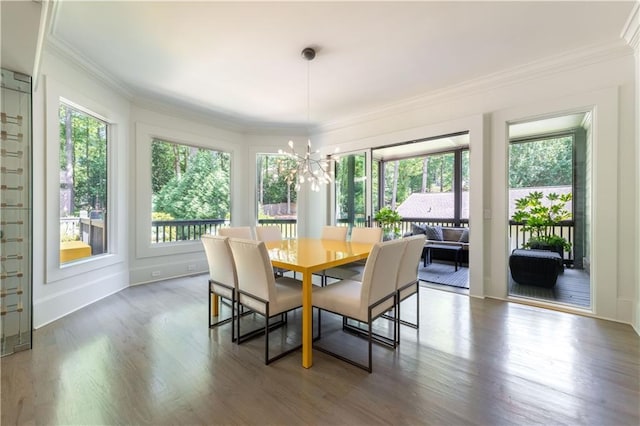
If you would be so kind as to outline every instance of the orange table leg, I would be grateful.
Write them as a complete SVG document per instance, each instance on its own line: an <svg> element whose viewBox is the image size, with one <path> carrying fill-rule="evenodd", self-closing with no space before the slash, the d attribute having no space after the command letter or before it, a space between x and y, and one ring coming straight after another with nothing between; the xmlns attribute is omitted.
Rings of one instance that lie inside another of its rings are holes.
<svg viewBox="0 0 640 426"><path fill-rule="evenodd" d="M312 337L313 333L312 326L312 273L308 272L303 272L302 315L302 366L309 369L312 365Z"/></svg>
<svg viewBox="0 0 640 426"><path fill-rule="evenodd" d="M216 317L219 315L219 297L217 294L213 293L211 294L212 300L212 314L215 318Z"/></svg>

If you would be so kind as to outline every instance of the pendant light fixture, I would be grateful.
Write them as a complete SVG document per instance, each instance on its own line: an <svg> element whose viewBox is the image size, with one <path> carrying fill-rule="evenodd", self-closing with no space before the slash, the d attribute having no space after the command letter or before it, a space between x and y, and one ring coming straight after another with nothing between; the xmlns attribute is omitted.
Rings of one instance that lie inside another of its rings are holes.
<svg viewBox="0 0 640 426"><path fill-rule="evenodd" d="M314 158L320 151L312 153L311 148L311 140L308 138L306 150L303 154L296 153L292 139L288 143L289 150L279 150L278 153L293 161L281 162L282 165L288 164L288 170L281 169L281 173L289 185L293 184L296 191L300 191L304 184L309 184L311 190L315 192L321 191L319 186L333 182L330 170L330 160ZM308 61L307 66L307 122L310 123L310 62L316 57L316 52L312 47L307 47L301 51L302 57Z"/></svg>

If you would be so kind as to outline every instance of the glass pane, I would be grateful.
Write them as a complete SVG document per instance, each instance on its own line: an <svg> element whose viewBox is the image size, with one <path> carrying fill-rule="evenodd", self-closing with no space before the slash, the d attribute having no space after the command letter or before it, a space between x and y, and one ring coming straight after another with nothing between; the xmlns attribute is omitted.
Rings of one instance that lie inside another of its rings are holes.
<svg viewBox="0 0 640 426"><path fill-rule="evenodd" d="M341 156L337 161L336 166L335 190L336 198L336 220L337 224L346 224L351 227L356 226L366 226L366 157L364 153Z"/></svg>
<svg viewBox="0 0 640 426"><path fill-rule="evenodd" d="M230 167L231 157L229 153L212 150L155 139L152 143L152 216L151 243L165 243L188 240L198 240L202 234L215 233L216 229L229 221L230 217Z"/></svg>
<svg viewBox="0 0 640 426"><path fill-rule="evenodd" d="M445 154L431 155L419 158L413 158L393 161L385 163L385 205L395 208L402 206L400 213L406 219L453 219L455 208L454 185L454 152Z"/></svg>
<svg viewBox="0 0 640 426"><path fill-rule="evenodd" d="M520 221L519 216L514 216L519 210L524 212L529 219L523 216L524 222L530 222L533 226L522 226L512 223L511 238L511 249L521 248L527 246L531 238L546 238L559 232L565 239L568 235L568 230L546 224L562 211L567 210L560 221L567 221L572 220L572 204L570 200L565 202L555 201L550 198L557 194L561 197L571 197L573 189L573 137L569 135L564 137L543 139L523 142L511 143L509 147L509 219ZM523 203L526 198L530 201L526 208ZM540 194L538 201L534 200L536 193ZM522 201L518 210L518 199ZM560 210L555 206L561 206ZM537 202L537 206L532 205Z"/></svg>
<svg viewBox="0 0 640 426"><path fill-rule="evenodd" d="M297 234L297 194L293 184L287 183L285 170L291 170L296 164L295 160L286 155L274 154L258 154L256 159L257 163L257 172L256 195L258 211L257 215L259 225L276 225L280 226L283 238L295 238Z"/></svg>
<svg viewBox="0 0 640 426"><path fill-rule="evenodd" d="M107 140L108 128L107 123L61 102L59 110L60 136L59 162L60 166L60 264L75 261L107 252Z"/></svg>

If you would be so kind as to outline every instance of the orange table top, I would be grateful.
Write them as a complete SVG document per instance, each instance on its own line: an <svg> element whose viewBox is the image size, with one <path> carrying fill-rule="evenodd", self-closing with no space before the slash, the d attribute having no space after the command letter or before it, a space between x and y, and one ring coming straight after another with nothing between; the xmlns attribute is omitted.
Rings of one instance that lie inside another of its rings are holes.
<svg viewBox="0 0 640 426"><path fill-rule="evenodd" d="M269 242L265 243L268 249L272 264L277 267L302 272L314 272L362 259L366 259L374 244L354 243L345 241L302 238L295 239Z"/></svg>

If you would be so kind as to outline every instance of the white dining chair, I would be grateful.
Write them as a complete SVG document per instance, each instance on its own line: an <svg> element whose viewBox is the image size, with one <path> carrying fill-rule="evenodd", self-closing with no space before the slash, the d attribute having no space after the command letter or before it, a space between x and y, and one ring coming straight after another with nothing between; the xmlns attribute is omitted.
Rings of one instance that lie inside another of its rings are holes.
<svg viewBox="0 0 640 426"><path fill-rule="evenodd" d="M234 227L218 228L218 235L223 236L234 238L251 239L255 239L252 231L251 227L247 226L242 226L238 227Z"/></svg>
<svg viewBox="0 0 640 426"><path fill-rule="evenodd" d="M360 280L365 266L366 260L363 260L339 266L326 270L323 275L323 286L328 283L328 278L339 279L353 279ZM353 227L351 234L350 241L356 243L366 243L373 244L381 241L383 235L382 228L368 227Z"/></svg>
<svg viewBox="0 0 640 426"><path fill-rule="evenodd" d="M382 241L383 232L382 228L372 227L353 227L352 230L350 240L351 242L362 243L371 243L371 244Z"/></svg>
<svg viewBox="0 0 640 426"><path fill-rule="evenodd" d="M209 329L217 326L231 322L232 334L232 341L236 341L235 326L235 315L237 283L237 276L235 264L229 243L229 238L225 237L206 234L201 236L201 240L203 244L209 268L209 304L208 317ZM212 297L218 297L226 299L230 301L232 317L212 322Z"/></svg>
<svg viewBox="0 0 640 426"><path fill-rule="evenodd" d="M263 242L282 241L282 229L278 226L267 225L263 226L255 226L256 235L256 239ZM274 270L276 276L283 276L288 271L284 269L275 267ZM293 271L293 277L296 278L296 273Z"/></svg>
<svg viewBox="0 0 640 426"><path fill-rule="evenodd" d="M321 233L321 239L330 240L345 241L347 236L348 227L344 226L323 226Z"/></svg>
<svg viewBox="0 0 640 426"><path fill-rule="evenodd" d="M322 311L327 311L343 316L343 324L350 319L366 324L367 328L365 332L368 343L368 364L363 364L314 343L314 348L338 358L368 371L372 372L372 345L374 338L372 331L372 322L390 310L395 311L397 293L396 286L399 263L404 252L405 242L400 239L375 244L366 262L362 282L346 279L331 285L315 289L313 295L313 306L319 309L318 318L318 340L322 337L322 324L321 315ZM397 328L394 322L393 329L393 338L386 341L375 340L395 349L397 338Z"/></svg>
<svg viewBox="0 0 640 426"><path fill-rule="evenodd" d="M396 287L397 289L397 310L396 310L398 330L397 334L398 342L400 342L400 335L399 326L400 324L414 328L419 328L419 319L420 315L419 304L419 288L418 269L426 238L424 234L408 237L403 239L406 243L404 252L399 267ZM415 323L408 321L402 320L401 313L401 302L407 299L415 294L416 304L416 318Z"/></svg>
<svg viewBox="0 0 640 426"><path fill-rule="evenodd" d="M287 312L302 307L302 282L288 277L275 278L267 248L262 241L239 239L231 239L230 244L236 266L238 283L238 308L243 307L249 308L254 312L264 316L264 328L260 328L241 335L241 320L237 321L238 344L265 334L265 364L268 364L300 348L301 344L284 351L273 357L269 358L269 336L272 331L287 324ZM269 320L277 316L282 316L277 323L269 323Z"/></svg>
<svg viewBox="0 0 640 426"><path fill-rule="evenodd" d="M282 240L282 232L279 226L264 225L266 226L255 226L256 235L256 239L260 241L269 242L274 241L278 241Z"/></svg>

